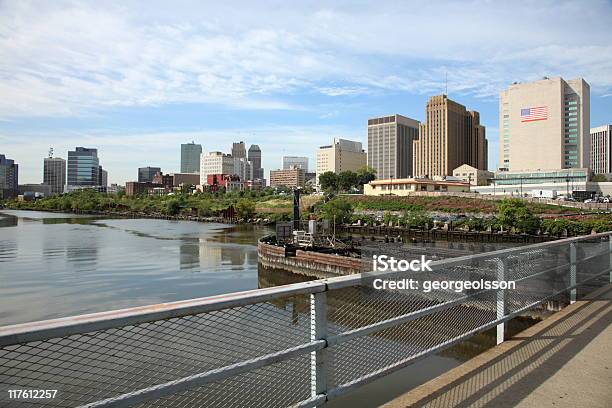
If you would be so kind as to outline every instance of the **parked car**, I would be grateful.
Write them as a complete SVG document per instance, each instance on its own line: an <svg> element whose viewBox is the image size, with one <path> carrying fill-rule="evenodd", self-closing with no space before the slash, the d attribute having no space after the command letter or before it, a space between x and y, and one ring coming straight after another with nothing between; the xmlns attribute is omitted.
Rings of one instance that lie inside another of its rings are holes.
<svg viewBox="0 0 612 408"><path fill-rule="evenodd" d="M583 202L586 203L593 203L596 201L592 199L587 199Z"/></svg>

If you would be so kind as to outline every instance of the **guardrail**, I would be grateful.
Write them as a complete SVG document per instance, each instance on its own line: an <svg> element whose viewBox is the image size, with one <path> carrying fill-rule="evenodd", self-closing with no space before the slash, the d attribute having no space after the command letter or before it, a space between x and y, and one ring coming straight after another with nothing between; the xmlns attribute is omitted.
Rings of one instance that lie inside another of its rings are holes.
<svg viewBox="0 0 612 408"><path fill-rule="evenodd" d="M612 280L612 233L604 233L437 261L431 264L433 272L375 274L387 278L411 277L420 283L467 280L515 280L516 290L441 290L423 291L374 290L369 283L372 274L362 274L210 297L17 325L0 328L0 406L99 407L187 407L320 406L361 386L425 357L467 340L475 334L497 327L497 342L503 341L505 322L550 300L574 302L582 285L606 285ZM53 399L22 398L9 400L9 390L50 390L58 390Z"/></svg>

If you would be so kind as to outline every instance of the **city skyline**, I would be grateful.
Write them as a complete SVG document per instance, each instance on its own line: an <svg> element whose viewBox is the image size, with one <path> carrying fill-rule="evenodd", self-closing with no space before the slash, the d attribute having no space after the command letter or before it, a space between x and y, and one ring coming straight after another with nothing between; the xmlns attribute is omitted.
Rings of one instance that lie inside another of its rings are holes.
<svg viewBox="0 0 612 408"><path fill-rule="evenodd" d="M67 151L77 146L96 147L112 184L133 180L135 169L154 164L171 173L180 171L180 144L195 141L206 151L230 151L232 143L240 140L261 146L265 171L276 168L283 155L306 156L314 164L317 147L336 137L367 143L366 118L396 113L424 122L423 107L430 96L444 93L447 85L450 98L479 112L489 140L489 170L498 168L498 93L515 81L526 82L546 77L584 78L591 86L591 128L610 123L612 107L612 36L606 24L612 14L610 2L539 2L528 7L475 1L468 7L443 2L353 6L322 4L274 7L264 4L260 10L223 5L184 4L169 10L160 4L147 10L117 3L102 7L92 3L38 4L6 1L2 3L0 53L5 67L0 79L0 151L20 164L20 183L42 183L43 160L49 147L55 147L56 157L67 159ZM390 20L411 20L414 25L379 23ZM396 38L414 38L397 44ZM434 11L441 8L447 11L444 16ZM415 32L428 33L422 37L413 37ZM437 32L426 28L435 24ZM469 24L454 24L461 19Z"/></svg>

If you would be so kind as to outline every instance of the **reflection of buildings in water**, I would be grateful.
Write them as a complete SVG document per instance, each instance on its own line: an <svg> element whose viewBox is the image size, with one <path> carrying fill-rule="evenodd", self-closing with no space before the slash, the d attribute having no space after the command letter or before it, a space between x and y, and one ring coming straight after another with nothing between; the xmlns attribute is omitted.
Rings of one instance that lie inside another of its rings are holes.
<svg viewBox="0 0 612 408"><path fill-rule="evenodd" d="M246 255L247 265L252 266L258 265L258 257L257 250L255 249L250 249L246 251Z"/></svg>
<svg viewBox="0 0 612 408"><path fill-rule="evenodd" d="M0 228L5 227L13 227L18 225L18 217L11 215L4 214L0 215Z"/></svg>
<svg viewBox="0 0 612 408"><path fill-rule="evenodd" d="M246 256L243 248L239 246L221 246L221 257L223 262L235 266L241 266L245 264L245 260Z"/></svg>
<svg viewBox="0 0 612 408"><path fill-rule="evenodd" d="M180 240L179 251L179 258L180 270L184 270L199 269L200 265L200 253L199 240L196 238L183 238Z"/></svg>
<svg viewBox="0 0 612 408"><path fill-rule="evenodd" d="M15 260L17 256L17 242L14 240L4 240L0 239L0 262L7 262Z"/></svg>
<svg viewBox="0 0 612 408"><path fill-rule="evenodd" d="M217 244L212 244L208 242L205 239L201 238L199 240L199 252L200 266L201 270L208 270L218 268L222 260L221 247L217 246Z"/></svg>
<svg viewBox="0 0 612 408"><path fill-rule="evenodd" d="M95 270L97 262L99 242L98 241L99 230L90 228L86 229L76 227L66 232L66 260L75 265L77 271L90 270ZM53 237L49 236L50 240Z"/></svg>

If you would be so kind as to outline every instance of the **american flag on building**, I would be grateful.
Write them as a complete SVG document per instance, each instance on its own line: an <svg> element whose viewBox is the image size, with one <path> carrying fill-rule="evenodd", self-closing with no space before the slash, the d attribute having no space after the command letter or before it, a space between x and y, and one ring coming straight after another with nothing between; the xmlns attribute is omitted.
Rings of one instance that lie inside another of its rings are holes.
<svg viewBox="0 0 612 408"><path fill-rule="evenodd" d="M542 120L546 120L548 117L548 110L547 106L538 106L536 107L522 108L520 114L521 122L528 122Z"/></svg>

